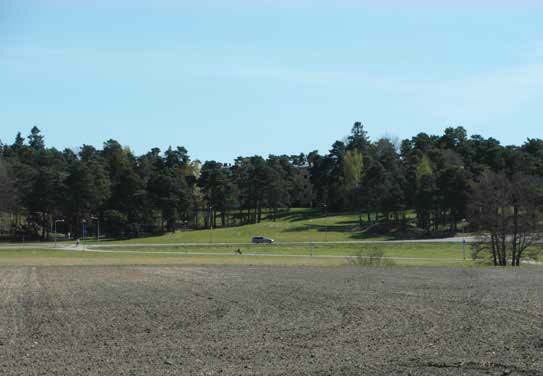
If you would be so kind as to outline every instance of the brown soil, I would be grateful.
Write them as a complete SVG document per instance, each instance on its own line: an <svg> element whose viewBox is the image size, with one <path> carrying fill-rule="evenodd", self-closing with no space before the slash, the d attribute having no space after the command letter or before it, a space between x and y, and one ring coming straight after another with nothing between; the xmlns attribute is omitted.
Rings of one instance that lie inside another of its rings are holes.
<svg viewBox="0 0 543 376"><path fill-rule="evenodd" d="M355 268L173 267L0 267L0 375L392 375L543 375L543 274L540 269L509 270L445 268Z"/></svg>

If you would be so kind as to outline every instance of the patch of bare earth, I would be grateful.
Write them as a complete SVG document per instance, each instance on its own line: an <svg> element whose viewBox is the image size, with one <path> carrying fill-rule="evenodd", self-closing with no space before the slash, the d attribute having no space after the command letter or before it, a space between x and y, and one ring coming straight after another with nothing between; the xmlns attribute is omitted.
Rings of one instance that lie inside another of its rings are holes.
<svg viewBox="0 0 543 376"><path fill-rule="evenodd" d="M543 275L539 269L508 270L445 268L345 268L341 269L212 267L0 267L0 375L303 375L543 375Z"/></svg>

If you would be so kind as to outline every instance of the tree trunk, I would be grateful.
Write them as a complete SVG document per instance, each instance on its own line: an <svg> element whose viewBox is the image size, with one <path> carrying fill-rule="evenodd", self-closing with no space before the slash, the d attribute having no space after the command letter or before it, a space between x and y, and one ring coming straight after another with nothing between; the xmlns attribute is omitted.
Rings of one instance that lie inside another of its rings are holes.
<svg viewBox="0 0 543 376"><path fill-rule="evenodd" d="M42 224L41 239L43 242L46 238L46 227L47 227L45 223L45 214L43 211L41 214L42 220Z"/></svg>
<svg viewBox="0 0 543 376"><path fill-rule="evenodd" d="M507 266L509 261L508 259L507 250L508 252L507 236L505 233L502 238L502 248L503 262L503 266Z"/></svg>
<svg viewBox="0 0 543 376"><path fill-rule="evenodd" d="M257 208L258 212L257 217L257 223L260 223L261 222L262 210L260 199L257 203Z"/></svg>
<svg viewBox="0 0 543 376"><path fill-rule="evenodd" d="M517 246L518 241L519 225L518 221L519 217L519 210L518 206L514 205L513 224L513 229L512 250L512 265L514 266L518 266L519 262L517 255L518 251Z"/></svg>
<svg viewBox="0 0 543 376"><path fill-rule="evenodd" d="M492 250L493 262L494 266L498 266L498 262L497 237L495 234L491 234L491 244Z"/></svg>

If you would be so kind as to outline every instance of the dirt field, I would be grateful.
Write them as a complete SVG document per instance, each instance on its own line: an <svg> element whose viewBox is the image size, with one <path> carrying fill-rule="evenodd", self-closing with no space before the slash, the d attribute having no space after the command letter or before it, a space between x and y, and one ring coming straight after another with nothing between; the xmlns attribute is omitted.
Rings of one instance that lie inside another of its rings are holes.
<svg viewBox="0 0 543 376"><path fill-rule="evenodd" d="M360 268L174 267L142 266L88 267L0 267L0 375L393 375L543 375L543 270L524 268L518 271L469 268Z"/></svg>

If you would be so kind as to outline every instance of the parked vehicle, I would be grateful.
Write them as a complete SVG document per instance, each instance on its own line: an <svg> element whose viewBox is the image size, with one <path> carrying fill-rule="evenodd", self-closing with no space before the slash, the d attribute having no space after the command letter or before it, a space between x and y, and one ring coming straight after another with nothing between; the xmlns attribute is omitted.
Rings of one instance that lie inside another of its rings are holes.
<svg viewBox="0 0 543 376"><path fill-rule="evenodd" d="M252 243L257 244L270 244L274 242L274 240L270 238L267 238L262 236L252 237Z"/></svg>

